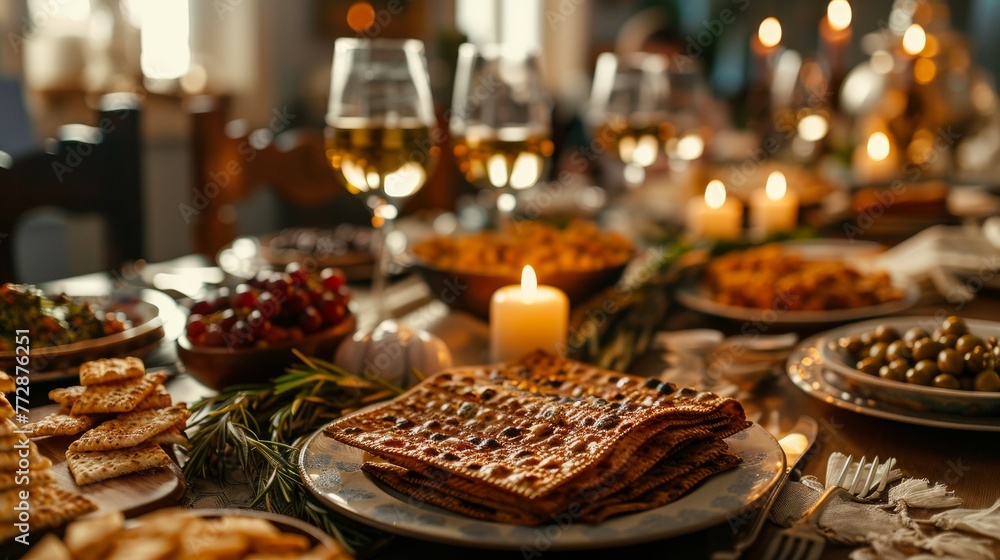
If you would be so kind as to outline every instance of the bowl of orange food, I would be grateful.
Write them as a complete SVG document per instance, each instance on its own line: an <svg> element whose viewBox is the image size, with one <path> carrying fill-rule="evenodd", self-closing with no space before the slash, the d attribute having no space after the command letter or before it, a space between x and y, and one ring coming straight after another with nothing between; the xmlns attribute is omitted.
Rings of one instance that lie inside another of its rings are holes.
<svg viewBox="0 0 1000 560"><path fill-rule="evenodd" d="M522 269L528 265L534 267L539 283L556 287L565 292L572 304L577 304L617 281L634 252L632 243L620 233L600 230L594 223L586 221L573 221L564 229L534 221L515 223L504 231L491 231L462 235L431 237L416 244L411 250L414 266L420 273L434 296L450 307L468 312L483 319L488 318L490 297L500 287L520 283Z"/></svg>

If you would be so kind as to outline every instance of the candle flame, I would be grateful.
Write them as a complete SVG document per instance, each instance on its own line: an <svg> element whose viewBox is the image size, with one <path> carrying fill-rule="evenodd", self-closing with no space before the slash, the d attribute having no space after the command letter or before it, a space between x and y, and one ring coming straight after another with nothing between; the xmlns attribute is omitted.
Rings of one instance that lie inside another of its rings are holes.
<svg viewBox="0 0 1000 560"><path fill-rule="evenodd" d="M768 199L775 201L781 200L785 196L787 188L787 182L785 176L779 171L773 171L768 177L765 188L765 193Z"/></svg>
<svg viewBox="0 0 1000 560"><path fill-rule="evenodd" d="M840 31L845 29L851 24L852 18L852 9L848 0L831 0L828 5L827 10L827 17L831 28L836 31Z"/></svg>
<svg viewBox="0 0 1000 560"><path fill-rule="evenodd" d="M886 159L890 152L890 143L887 135L884 132L878 131L870 135L867 144L867 152L870 158L875 161L882 161Z"/></svg>
<svg viewBox="0 0 1000 560"><path fill-rule="evenodd" d="M903 48L906 53L912 56L919 54L925 48L927 40L925 31L920 25L916 23L907 28L903 36L902 43Z"/></svg>
<svg viewBox="0 0 1000 560"><path fill-rule="evenodd" d="M828 131L829 127L827 120L822 115L816 114L804 116L797 125L797 130L800 137L807 141L813 142L818 141L825 137Z"/></svg>
<svg viewBox="0 0 1000 560"><path fill-rule="evenodd" d="M521 291L524 298L529 300L534 298L537 292L537 276L532 266L527 265L522 269L521 282Z"/></svg>
<svg viewBox="0 0 1000 560"><path fill-rule="evenodd" d="M769 48L774 47L780 43L782 35L782 31L780 23L777 18L772 16L764 19L759 26L758 35L759 40L762 45Z"/></svg>
<svg viewBox="0 0 1000 560"><path fill-rule="evenodd" d="M705 202L708 207L715 209L721 208L725 203L727 195L726 194L726 188L722 181L716 179L709 182L705 191Z"/></svg>

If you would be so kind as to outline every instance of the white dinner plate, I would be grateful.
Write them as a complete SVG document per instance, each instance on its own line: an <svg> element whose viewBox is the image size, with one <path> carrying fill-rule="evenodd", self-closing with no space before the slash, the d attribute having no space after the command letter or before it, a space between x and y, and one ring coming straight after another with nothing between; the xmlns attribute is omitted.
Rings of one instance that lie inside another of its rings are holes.
<svg viewBox="0 0 1000 560"><path fill-rule="evenodd" d="M807 325L844 323L872 318L900 312L913 306L920 297L919 287L914 283L894 278L894 285L905 293L902 299L871 306L846 309L815 311L775 310L726 305L716 301L708 288L703 284L703 269L694 274L689 273L676 289L675 294L678 301L687 308L706 314L731 320L780 325ZM786 249L800 253L804 258L812 260L859 260L868 258L882 250L878 244L833 240L787 242L782 244Z"/></svg>
<svg viewBox="0 0 1000 560"><path fill-rule="evenodd" d="M822 346L826 340L822 335L805 341L789 358L787 365L787 372L793 383L810 396L843 409L850 410L860 414L917 425L963 430L1000 432L1000 418L994 417L956 415L930 411L922 411L896 406L854 394L849 388L838 384L838 374L826 368Z"/></svg>
<svg viewBox="0 0 1000 560"><path fill-rule="evenodd" d="M744 460L735 468L712 476L679 500L656 509L612 518L598 525L563 523L528 527L483 521L467 517L413 500L375 482L361 470L365 452L325 436L322 429L309 438L301 450L299 467L305 484L321 501L350 518L385 531L420 539L468 547L524 550L590 549L634 544L683 535L725 522L733 518L774 486L785 467L784 454L775 439L762 427L755 425L726 439L732 451Z"/></svg>

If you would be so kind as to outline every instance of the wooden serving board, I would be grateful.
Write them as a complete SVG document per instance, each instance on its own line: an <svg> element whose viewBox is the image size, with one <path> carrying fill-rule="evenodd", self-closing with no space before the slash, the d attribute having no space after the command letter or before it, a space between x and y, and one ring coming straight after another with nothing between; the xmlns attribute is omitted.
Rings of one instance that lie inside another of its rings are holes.
<svg viewBox="0 0 1000 560"><path fill-rule="evenodd" d="M77 436L54 436L34 440L41 454L50 459L53 463L52 470L56 483L65 489L83 496L98 506L98 512L121 511L127 517L134 517L147 512L176 504L184 495L186 487L181 471L175 463L166 469L162 468L131 474L81 487L77 486L68 468L65 456L66 451L70 443L75 440ZM32 409L29 416L33 422L57 410L59 405L50 405Z"/></svg>

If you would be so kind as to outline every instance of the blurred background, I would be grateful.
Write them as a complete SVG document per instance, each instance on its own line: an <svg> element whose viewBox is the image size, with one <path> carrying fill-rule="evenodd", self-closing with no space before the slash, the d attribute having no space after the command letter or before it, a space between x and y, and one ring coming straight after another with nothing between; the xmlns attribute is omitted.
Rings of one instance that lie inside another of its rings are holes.
<svg viewBox="0 0 1000 560"><path fill-rule="evenodd" d="M1000 3L995 0L953 0L946 2L871 0L851 2L846 22L831 23L827 1L731 0L453 0L353 2L349 0L9 0L0 4L0 170L61 142L63 168L52 167L60 182L76 171L72 147L86 148L89 134L102 130L102 118L126 115L111 112L106 94L126 91L138 105L141 125L131 141L140 191L114 212L132 214L132 225L110 224L98 215L33 208L30 213L4 213L0 231L15 235L14 262L32 269L22 279L35 281L106 269L111 256L159 261L197 252L213 258L231 237L276 231L285 227L369 222L363 203L344 195L322 163L322 138L334 41L340 37L418 38L425 43L434 108L443 124L451 103L459 44L499 42L537 51L542 82L551 99L553 155L542 181L572 174L586 190L574 202L597 207L630 183L655 183L656 168L614 169L613 164L572 156L591 143L595 133L585 117L600 53L658 52L696 80L690 109L710 132L701 137L708 145L663 166L675 178L697 160L706 162L675 202L669 196L657 221L670 223L670 213L720 171L705 171L714 163L755 159L785 110L800 122L809 103L809 63L816 61L824 70L822 142L805 133L812 146L765 156L791 161L836 185L837 169L826 173L828 157L850 170L853 149L870 138L863 112L893 96L871 76L888 73L907 28L920 21L928 33L913 71L917 84L934 83L939 106L962 114L936 117L935 128L957 122L966 141L993 122L995 99L993 78L1000 64ZM238 161L249 170L259 151L258 183L279 182L287 173L330 183L332 193L313 196L279 189L246 188L204 217L198 196L212 180L225 191L230 179L226 161ZM421 192L407 202L404 212L457 210L477 192L445 155ZM957 146L943 175L989 176L999 129L991 127L989 144L961 162ZM885 122L900 142L912 143L914 131L899 132L893 114L929 115L928 92L915 92L912 78L898 88L904 109L889 109ZM129 236L133 247L105 249L98 239ZM780 20L779 43L763 38L768 17ZM301 165L291 164L273 154L301 150ZM5 197L18 185L10 174L0 174ZM782 102L772 82L790 72ZM861 64L856 84L844 85ZM722 179L729 183L736 177L731 168ZM875 171L868 182L884 181Z"/></svg>

